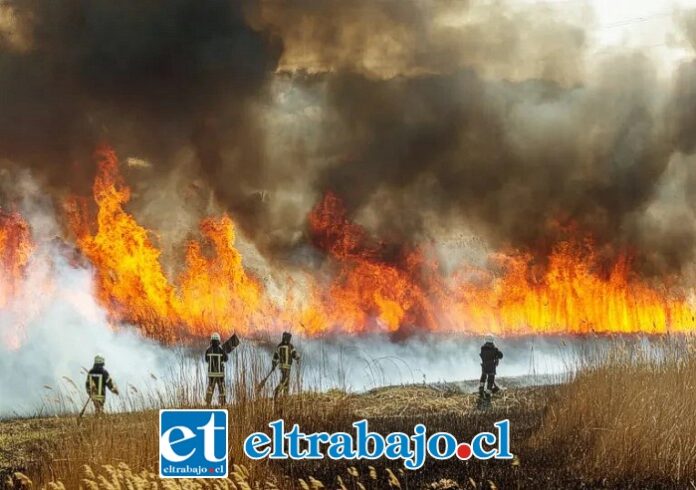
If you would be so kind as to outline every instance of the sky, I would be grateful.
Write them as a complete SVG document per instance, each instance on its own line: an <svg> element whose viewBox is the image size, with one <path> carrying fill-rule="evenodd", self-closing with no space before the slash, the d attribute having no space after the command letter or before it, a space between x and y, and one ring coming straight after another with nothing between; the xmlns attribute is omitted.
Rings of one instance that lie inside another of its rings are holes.
<svg viewBox="0 0 696 490"><path fill-rule="evenodd" d="M679 33L676 24L680 21L680 11L696 8L696 0L680 0L674 1L648 0L557 0L544 1L520 0L519 4L547 5L551 8L581 8L589 6L594 14L596 27L589 30L591 42L595 52L599 57L617 48L643 48L664 63L666 69L673 68L674 64L691 56L688 41Z"/></svg>

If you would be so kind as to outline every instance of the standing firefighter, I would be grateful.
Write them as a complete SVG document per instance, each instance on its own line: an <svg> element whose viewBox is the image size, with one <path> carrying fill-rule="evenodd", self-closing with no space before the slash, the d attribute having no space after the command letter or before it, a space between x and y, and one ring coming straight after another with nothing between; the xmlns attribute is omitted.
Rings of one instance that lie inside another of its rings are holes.
<svg viewBox="0 0 696 490"><path fill-rule="evenodd" d="M89 398L93 403L97 414L102 414L106 398L106 387L113 393L117 395L119 394L117 387L111 378L108 372L104 367L105 361L104 357L100 353L94 357L94 364L88 373L85 386Z"/></svg>
<svg viewBox="0 0 696 490"><path fill-rule="evenodd" d="M272 370L279 366L281 373L281 379L274 391L274 400L280 396L288 394L290 378L290 372L293 360L300 361L300 356L295 349L291 342L292 335L288 332L283 332L281 342L277 347L273 357L272 366Z"/></svg>
<svg viewBox="0 0 696 490"><path fill-rule="evenodd" d="M481 348L480 356L482 361L481 363L482 371L479 387L479 394L481 398L485 396L484 385L488 392L496 393L500 390L495 384L496 368L499 362L499 360L503 358L503 354L494 344L494 338L490 335L486 337L485 342Z"/></svg>
<svg viewBox="0 0 696 490"><path fill-rule="evenodd" d="M205 353L205 360L207 364L208 385L205 400L207 405L211 404L216 385L217 386L219 397L219 404L223 406L226 402L225 383L225 367L224 363L228 361L228 355L221 343L220 333L213 333L211 336L211 343Z"/></svg>

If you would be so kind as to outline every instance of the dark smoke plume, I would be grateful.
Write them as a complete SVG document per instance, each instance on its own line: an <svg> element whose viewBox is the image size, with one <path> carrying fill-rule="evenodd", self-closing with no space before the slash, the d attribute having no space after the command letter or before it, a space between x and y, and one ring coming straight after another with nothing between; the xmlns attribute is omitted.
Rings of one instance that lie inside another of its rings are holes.
<svg viewBox="0 0 696 490"><path fill-rule="evenodd" d="M696 229L686 222L695 218L696 198L686 189L684 203L674 201L675 181L695 181L690 155L696 147L694 61L679 67L674 81L663 77L648 53L627 50L589 57L587 40L594 23L589 8L434 0L239 2L227 0L194 1L16 0L2 5L12 29L0 30L0 157L29 167L55 187L85 189L91 180L91 154L97 142L107 140L122 154L153 162L153 171L143 173L139 187L154 188L163 176L186 175L191 181L201 177L262 251L283 254L307 243L305 218L314 203L329 189L342 198L352 215L385 240L407 243L435 237L432 230L467 224L496 246L511 245L545 253L568 224L593 235L609 254L628 245L636 250L645 271L677 270L692 258ZM682 25L688 41L695 39L693 17L684 15Z"/></svg>
<svg viewBox="0 0 696 490"><path fill-rule="evenodd" d="M327 112L324 136L332 144L323 151L338 156L317 172L317 188L334 190L357 216L367 216L379 234L401 240L422 239L429 221L473 223L493 244L527 248L545 255L567 225L592 235L611 254L629 247L636 249L646 271L678 267L693 257L694 230L674 216L661 216L662 228L647 227L642 217L655 198L657 188L675 152L692 152L696 133L689 129L694 118L693 68L684 67L676 91L660 77L653 59L640 52L618 52L599 60L585 58L586 30L593 25L584 12L561 16L539 7L523 11L500 4L478 14L471 3L462 13L469 21L458 27L438 27L438 21L455 6L450 2L328 2L285 3L286 9L270 9L266 14L286 43L281 66L289 71L306 64L302 81L325 95Z"/></svg>
<svg viewBox="0 0 696 490"><path fill-rule="evenodd" d="M86 192L92 180L94 165L91 155L99 142L109 142L124 156L135 156L151 162L163 173L171 167L178 151L190 146L194 155L188 165L199 165L211 180L233 170L237 179L224 183L239 190L257 177L261 136L250 107L254 98L263 92L266 81L275 68L281 49L280 42L251 28L244 18L243 3L224 0L125 1L95 0L16 0L2 4L14 34L0 39L0 156L30 166L55 187ZM233 147L236 159L223 159L222 152Z"/></svg>

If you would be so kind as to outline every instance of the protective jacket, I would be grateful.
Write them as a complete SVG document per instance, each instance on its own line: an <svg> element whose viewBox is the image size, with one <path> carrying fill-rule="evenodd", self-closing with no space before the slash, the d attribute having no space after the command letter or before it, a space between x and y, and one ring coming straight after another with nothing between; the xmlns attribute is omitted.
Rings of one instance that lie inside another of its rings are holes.
<svg viewBox="0 0 696 490"><path fill-rule="evenodd" d="M205 356L205 360L208 366L208 377L217 377L221 378L224 377L224 363L228 361L228 356L218 341L213 341L210 346L206 351Z"/></svg>
<svg viewBox="0 0 696 490"><path fill-rule="evenodd" d="M499 360L503 358L503 353L491 342L486 342L481 348L480 356L482 361L481 365L483 373L490 374L496 374L496 370Z"/></svg>
<svg viewBox="0 0 696 490"><path fill-rule="evenodd" d="M281 370L290 368L294 360L299 360L300 356L299 356L291 342L281 342L277 347L273 357L273 366L279 365Z"/></svg>
<svg viewBox="0 0 696 490"><path fill-rule="evenodd" d="M105 401L106 388L115 393L117 392L117 389L107 370L105 369L103 365L94 365L88 373L85 385L87 392L94 401L101 402Z"/></svg>

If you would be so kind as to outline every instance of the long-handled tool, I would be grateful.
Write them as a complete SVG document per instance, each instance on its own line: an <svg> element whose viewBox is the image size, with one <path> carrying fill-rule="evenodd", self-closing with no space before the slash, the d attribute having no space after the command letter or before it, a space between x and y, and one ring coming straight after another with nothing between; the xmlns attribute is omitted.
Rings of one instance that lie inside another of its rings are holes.
<svg viewBox="0 0 696 490"><path fill-rule="evenodd" d="M258 385L256 389L257 395L262 390L266 383L268 379L274 371L276 367L275 365L274 365L267 375L264 377Z"/></svg>
<svg viewBox="0 0 696 490"><path fill-rule="evenodd" d="M82 418L90 401L92 401L92 394L94 391L94 382L92 378L88 375L88 385L89 383L88 397L78 416L78 420Z"/></svg>
<svg viewBox="0 0 696 490"><path fill-rule="evenodd" d="M83 416L90 401L92 400L91 395L87 397L87 399L79 414L78 419L81 419Z"/></svg>

